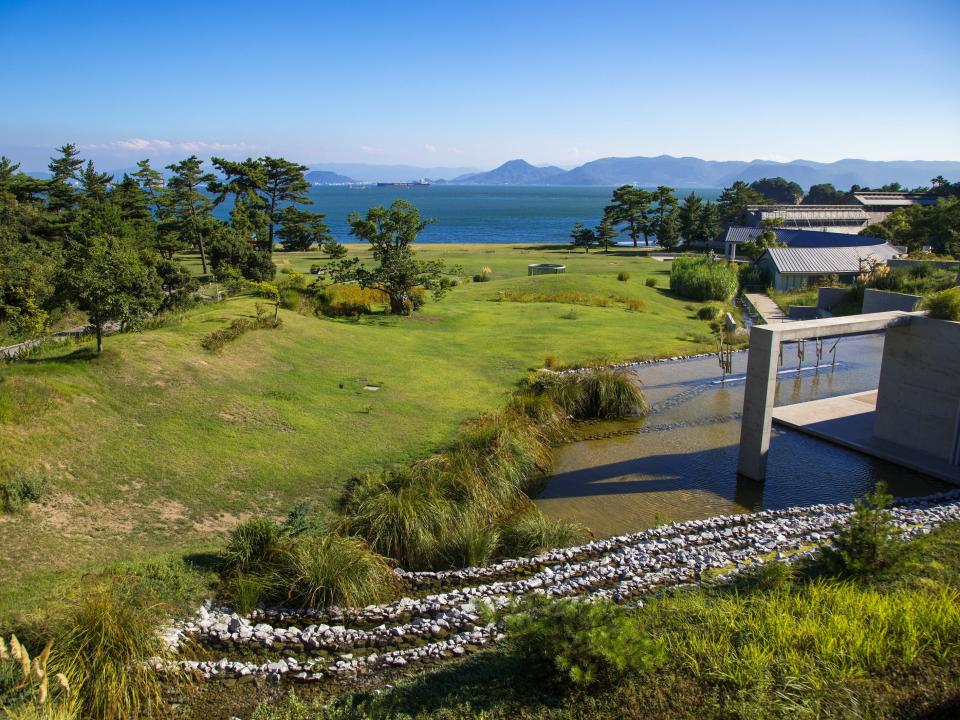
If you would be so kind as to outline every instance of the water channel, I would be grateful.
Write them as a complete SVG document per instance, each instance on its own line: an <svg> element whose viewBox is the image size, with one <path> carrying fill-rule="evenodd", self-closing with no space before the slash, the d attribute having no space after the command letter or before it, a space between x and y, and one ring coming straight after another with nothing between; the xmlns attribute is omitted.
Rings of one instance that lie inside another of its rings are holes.
<svg viewBox="0 0 960 720"><path fill-rule="evenodd" d="M583 424L576 427L578 436L612 435L601 439L580 439L556 449L553 474L536 501L548 516L580 521L601 537L645 529L661 521L673 521L826 502L850 501L869 491L882 479L896 496L918 496L949 489L948 484L886 462L774 425L766 481L761 484L738 476L736 470L747 353L734 353L732 371L723 382L717 357L639 366L630 371L642 385L651 410L646 418L616 423ZM818 369L814 341L804 343L804 357L801 363L794 343L784 348L775 404L785 405L877 388L883 343L883 335L841 338L832 354L833 340L825 341Z"/></svg>

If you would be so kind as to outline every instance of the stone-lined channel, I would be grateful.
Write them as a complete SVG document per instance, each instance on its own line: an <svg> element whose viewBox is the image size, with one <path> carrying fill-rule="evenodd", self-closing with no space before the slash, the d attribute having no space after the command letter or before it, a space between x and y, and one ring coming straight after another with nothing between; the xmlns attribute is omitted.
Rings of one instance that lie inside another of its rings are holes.
<svg viewBox="0 0 960 720"><path fill-rule="evenodd" d="M227 608L204 605L195 617L164 632L172 647L198 646L210 660L180 660L177 665L194 670L207 679L263 676L307 683L331 679L351 680L364 673L401 668L411 663L429 664L474 651L501 639L500 628L485 615L482 608L503 609L512 599L531 593L584 598L608 597L618 602L633 602L653 591L700 581L705 572L735 573L747 565L772 557L794 557L830 540L835 524L846 522L852 509L849 504L825 504L701 519L668 525L484 567L442 572L398 573L412 588L431 588L430 593L361 609L332 609L315 612L263 609L244 617ZM923 498L900 500L893 512L895 522L908 536L927 532L946 521L960 521L960 489Z"/></svg>

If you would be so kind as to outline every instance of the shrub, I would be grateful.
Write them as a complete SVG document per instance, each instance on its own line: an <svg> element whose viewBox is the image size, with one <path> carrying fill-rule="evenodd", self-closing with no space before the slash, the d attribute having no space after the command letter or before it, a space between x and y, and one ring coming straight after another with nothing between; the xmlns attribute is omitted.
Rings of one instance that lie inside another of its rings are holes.
<svg viewBox="0 0 960 720"><path fill-rule="evenodd" d="M684 257L673 260L670 275L670 289L683 297L700 301L707 301L711 300L728 301L738 290L738 271L735 265L722 261L716 261L707 256L700 257Z"/></svg>
<svg viewBox="0 0 960 720"><path fill-rule="evenodd" d="M498 553L501 558L527 557L538 554L552 548L567 547L579 544L586 541L590 535L586 528L580 524L559 520L553 520L546 518L536 505L531 503L528 507L507 520L501 527Z"/></svg>
<svg viewBox="0 0 960 720"><path fill-rule="evenodd" d="M866 577L890 568L898 559L899 548L895 538L896 531L889 508L893 496L886 494L886 486L882 482L877 485L875 491L856 501L854 511L846 525L838 527L831 546L824 548L821 560L823 567L831 574L850 577Z"/></svg>
<svg viewBox="0 0 960 720"><path fill-rule="evenodd" d="M479 273L473 276L473 282L487 282L491 280L492 276L492 269L488 266L484 266Z"/></svg>
<svg viewBox="0 0 960 720"><path fill-rule="evenodd" d="M232 321L227 328L214 331L205 335L201 341L201 347L210 352L216 352L220 350L228 343L237 339L247 332L254 330L268 328L276 328L283 324L281 320L271 316L259 315L255 319L239 318Z"/></svg>
<svg viewBox="0 0 960 720"><path fill-rule="evenodd" d="M746 289L763 289L767 284L767 278L766 274L762 268L758 266L750 264L740 264L738 272L738 282L740 287Z"/></svg>
<svg viewBox="0 0 960 720"><path fill-rule="evenodd" d="M645 310L645 304L642 300L634 299L626 299L624 302L628 310L639 312Z"/></svg>
<svg viewBox="0 0 960 720"><path fill-rule="evenodd" d="M661 665L666 659L664 647L645 633L636 619L636 611L618 605L607 599L586 602L575 599L550 599L532 594L518 606L519 611L506 618L506 636L507 648L530 666L560 684L568 680L579 686L612 683L628 675L651 670Z"/></svg>
<svg viewBox="0 0 960 720"><path fill-rule="evenodd" d="M550 355L545 358L544 366L547 368L554 368L557 364L557 360L556 356Z"/></svg>
<svg viewBox="0 0 960 720"><path fill-rule="evenodd" d="M645 286L650 288L654 288L657 286L657 282L656 278L652 277L648 277L645 281Z"/></svg>
<svg viewBox="0 0 960 720"><path fill-rule="evenodd" d="M329 286L323 289L315 295L315 309L317 313L330 317L353 317L373 313L375 308L389 304L389 298L383 291L367 288L361 288L356 285L339 284Z"/></svg>
<svg viewBox="0 0 960 720"><path fill-rule="evenodd" d="M4 481L0 485L0 510L11 513L20 512L27 503L39 501L46 492L47 481L44 476L36 474L23 474Z"/></svg>
<svg viewBox="0 0 960 720"><path fill-rule="evenodd" d="M601 369L560 375L541 373L532 381L537 392L544 392L572 417L579 420L592 419L614 419L647 412L647 405L641 389L624 372Z"/></svg>
<svg viewBox="0 0 960 720"><path fill-rule="evenodd" d="M960 321L960 287L956 287L937 293L927 300L926 305L929 312L929 316L934 318L953 321Z"/></svg>
<svg viewBox="0 0 960 720"><path fill-rule="evenodd" d="M276 561L281 553L283 544L283 529L270 518L253 517L238 525L231 531L223 557L224 566L227 571L249 572L262 569Z"/></svg>
<svg viewBox="0 0 960 720"><path fill-rule="evenodd" d="M721 314L721 310L718 306L712 305L703 305L697 312L697 318L701 320L716 320Z"/></svg>
<svg viewBox="0 0 960 720"><path fill-rule="evenodd" d="M629 280L632 275L628 272L622 271L618 273L617 278L618 281L625 282Z"/></svg>
<svg viewBox="0 0 960 720"><path fill-rule="evenodd" d="M51 667L65 675L80 709L80 716L113 720L149 715L162 710L161 677L149 664L150 658L167 656L167 649L158 631L165 614L163 609L139 583L131 579L116 579L87 587L64 609L54 624L53 648L50 660Z"/></svg>
<svg viewBox="0 0 960 720"><path fill-rule="evenodd" d="M500 528L489 518L477 513L470 513L461 517L453 524L449 535L444 540L443 552L446 565L455 568L484 566L492 561L500 544Z"/></svg>

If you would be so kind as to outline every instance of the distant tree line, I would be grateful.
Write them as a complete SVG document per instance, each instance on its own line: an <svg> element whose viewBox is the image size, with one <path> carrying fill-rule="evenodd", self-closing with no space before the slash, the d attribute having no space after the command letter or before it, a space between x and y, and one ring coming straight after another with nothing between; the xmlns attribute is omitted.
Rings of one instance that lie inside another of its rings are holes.
<svg viewBox="0 0 960 720"><path fill-rule="evenodd" d="M333 240L321 214L303 209L308 205L306 167L280 158L266 157L235 162L213 157L212 163L218 174L203 171L201 159L193 156L167 166L167 179L146 160L138 162L136 171L119 178L98 171L93 162L83 160L74 144L61 146L49 164L49 179L32 178L6 157L0 158L0 337L38 336L47 331L53 321L75 309L84 312L97 333L99 349L104 329L113 323L125 328L137 327L149 314L190 302L197 281L174 259L178 252L196 250L205 276L211 272L219 279L272 280L276 270L270 256L276 240L287 250L304 250L318 242L334 254L342 254L342 247ZM227 222L216 219L212 210L230 198L234 204Z"/></svg>
<svg viewBox="0 0 960 720"><path fill-rule="evenodd" d="M597 246L607 251L624 234L638 247L641 237L646 247L654 237L660 246L668 250L676 248L682 239L688 246L699 247L720 236L729 226L746 224L749 206L776 204L834 205L855 203L854 193L872 190L855 184L849 191L839 191L830 183L813 185L806 194L799 184L780 177L760 179L751 183L737 181L723 190L715 203L704 200L692 192L679 202L674 188L663 186L650 190L633 185L624 185L615 189L598 225L592 228L577 222L571 231L571 244L586 251ZM960 255L955 204L960 193L960 185L940 177L932 179L931 187L915 188L909 192L927 192L943 196L934 206L911 205L896 211L883 223L871 226L861 234L877 236L918 249L922 244L931 244L937 252ZM758 251L777 245L773 224L763 226L763 235L754 245ZM905 191L898 182L881 186L877 191Z"/></svg>

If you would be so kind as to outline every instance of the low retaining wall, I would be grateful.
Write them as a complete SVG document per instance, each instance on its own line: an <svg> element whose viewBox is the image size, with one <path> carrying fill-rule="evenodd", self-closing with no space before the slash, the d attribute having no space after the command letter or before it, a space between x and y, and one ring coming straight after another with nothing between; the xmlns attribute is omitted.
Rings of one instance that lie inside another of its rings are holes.
<svg viewBox="0 0 960 720"><path fill-rule="evenodd" d="M816 306L809 306L789 305L787 314L791 319L802 320L817 319L819 316L819 308Z"/></svg>
<svg viewBox="0 0 960 720"><path fill-rule="evenodd" d="M862 314L893 311L913 312L922 298L918 296L900 293L884 291L869 288L864 291Z"/></svg>
<svg viewBox="0 0 960 720"><path fill-rule="evenodd" d="M849 288L825 287L819 287L818 294L817 309L823 311L830 311L834 305L844 300Z"/></svg>

